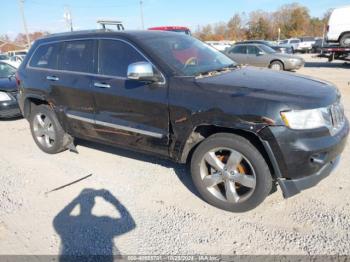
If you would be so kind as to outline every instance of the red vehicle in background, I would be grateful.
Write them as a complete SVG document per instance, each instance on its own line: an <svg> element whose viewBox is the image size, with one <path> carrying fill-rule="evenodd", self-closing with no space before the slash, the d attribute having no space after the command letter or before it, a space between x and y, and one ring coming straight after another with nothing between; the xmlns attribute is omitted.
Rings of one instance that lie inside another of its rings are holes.
<svg viewBox="0 0 350 262"><path fill-rule="evenodd" d="M148 29L148 30L159 31L168 31L181 33L189 35L191 35L191 32L189 28L180 26L164 26L160 27L153 27Z"/></svg>

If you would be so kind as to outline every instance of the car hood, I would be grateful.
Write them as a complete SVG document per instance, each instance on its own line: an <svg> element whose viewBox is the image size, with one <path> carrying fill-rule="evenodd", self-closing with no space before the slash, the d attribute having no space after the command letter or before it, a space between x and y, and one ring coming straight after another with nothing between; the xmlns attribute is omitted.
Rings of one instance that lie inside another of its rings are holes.
<svg viewBox="0 0 350 262"><path fill-rule="evenodd" d="M17 89L17 87L15 79L12 77L10 78L0 78L0 91L11 92L16 91Z"/></svg>
<svg viewBox="0 0 350 262"><path fill-rule="evenodd" d="M229 73L226 73L212 77L197 79L197 83L204 88L213 90L222 94L227 94L235 97L239 96L242 97L247 96L264 102L265 105L268 101L275 103L279 103L284 110L295 110L317 108L329 106L334 103L340 98L340 94L336 87L329 83L321 80L311 78L293 73L278 72L268 69L262 69L251 67L241 67Z"/></svg>

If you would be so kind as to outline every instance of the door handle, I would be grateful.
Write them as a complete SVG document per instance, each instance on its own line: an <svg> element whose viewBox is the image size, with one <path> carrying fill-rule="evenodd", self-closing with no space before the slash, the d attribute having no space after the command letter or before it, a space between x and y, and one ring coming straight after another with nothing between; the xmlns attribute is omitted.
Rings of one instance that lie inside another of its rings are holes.
<svg viewBox="0 0 350 262"><path fill-rule="evenodd" d="M60 79L58 77L54 76L47 76L46 79L50 81L57 81Z"/></svg>
<svg viewBox="0 0 350 262"><path fill-rule="evenodd" d="M103 83L94 83L94 86L98 88L111 88L111 85Z"/></svg>

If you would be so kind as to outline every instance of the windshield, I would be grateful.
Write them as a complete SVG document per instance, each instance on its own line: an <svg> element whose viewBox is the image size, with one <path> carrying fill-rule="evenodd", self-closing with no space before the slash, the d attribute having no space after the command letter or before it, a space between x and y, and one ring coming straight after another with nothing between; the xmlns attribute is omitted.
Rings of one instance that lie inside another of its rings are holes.
<svg viewBox="0 0 350 262"><path fill-rule="evenodd" d="M270 47L265 45L261 45L259 46L261 50L262 49L265 53L271 54L272 53L276 53L276 51Z"/></svg>
<svg viewBox="0 0 350 262"><path fill-rule="evenodd" d="M156 38L149 38L143 39L143 43L156 54L159 59L169 66L177 71L181 76L196 76L202 73L213 71L229 67L236 64L232 60L214 48L194 38L179 34L174 35L169 35Z"/></svg>
<svg viewBox="0 0 350 262"><path fill-rule="evenodd" d="M6 55L0 55L0 60L9 60L9 57Z"/></svg>
<svg viewBox="0 0 350 262"><path fill-rule="evenodd" d="M16 69L13 67L5 63L0 63L0 78L7 78L15 74L16 73Z"/></svg>

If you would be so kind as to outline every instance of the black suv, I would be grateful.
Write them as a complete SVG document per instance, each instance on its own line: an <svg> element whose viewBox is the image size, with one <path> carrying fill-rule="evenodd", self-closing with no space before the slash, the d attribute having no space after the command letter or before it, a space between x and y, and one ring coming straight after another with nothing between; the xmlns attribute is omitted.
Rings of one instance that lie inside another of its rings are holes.
<svg viewBox="0 0 350 262"><path fill-rule="evenodd" d="M300 76L247 67L239 67L228 57L194 38L169 32L112 32L90 31L48 36L35 42L18 72L19 92L19 104L24 117L28 119L33 137L37 145L44 151L51 154L74 148L74 138L86 139L170 158L179 163L190 162L193 181L203 198L211 204L223 209L238 212L250 210L260 204L273 190L273 186L278 182L286 198L315 185L329 174L335 167L345 146L349 128L337 89L328 83Z"/></svg>

